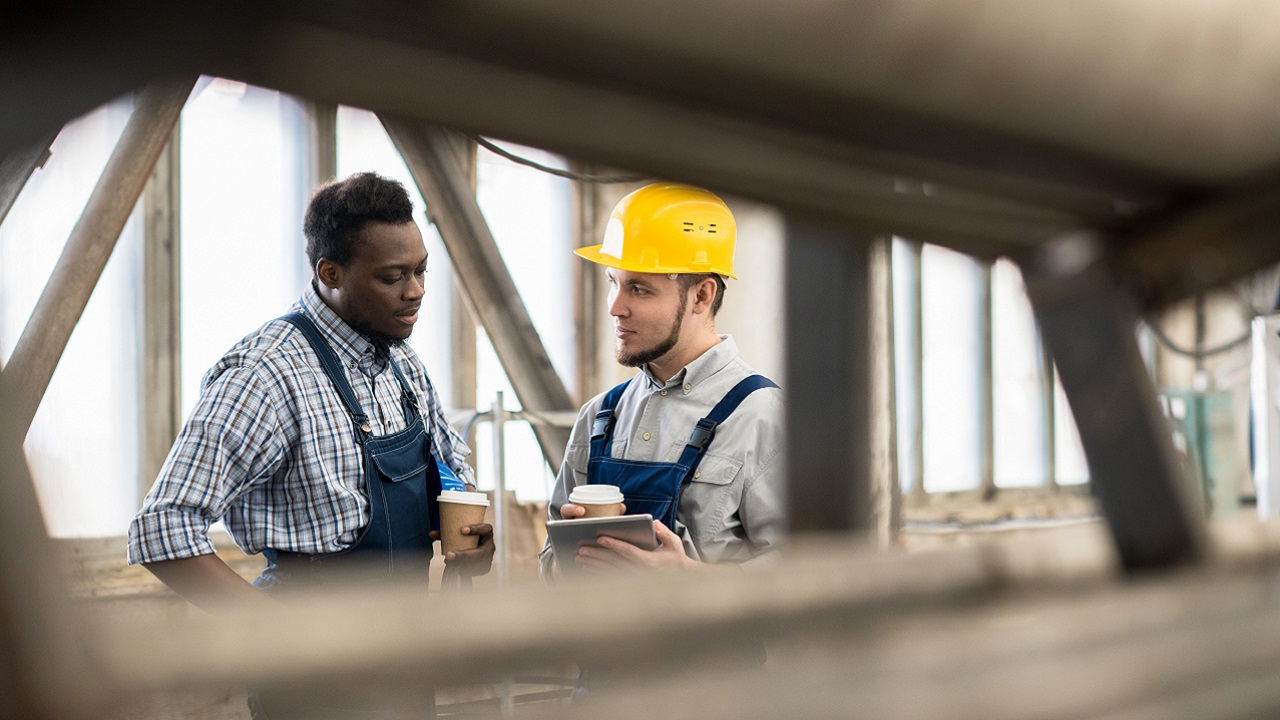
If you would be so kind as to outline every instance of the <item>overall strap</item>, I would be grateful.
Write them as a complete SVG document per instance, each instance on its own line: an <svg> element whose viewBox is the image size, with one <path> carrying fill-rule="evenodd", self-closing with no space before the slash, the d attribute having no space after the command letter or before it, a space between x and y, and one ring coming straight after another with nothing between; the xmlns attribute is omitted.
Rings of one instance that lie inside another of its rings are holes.
<svg viewBox="0 0 1280 720"><path fill-rule="evenodd" d="M293 312L279 318L298 328L308 340L319 359L323 368L352 416L359 431L369 433L368 418L361 408L353 390L346 378L338 358L328 343L321 335L314 322L301 313Z"/></svg>
<svg viewBox="0 0 1280 720"><path fill-rule="evenodd" d="M413 423L413 416L421 414L417 395L405 376L398 366L393 357L388 356L388 362L394 372L402 390L401 400L406 426Z"/></svg>
<svg viewBox="0 0 1280 720"><path fill-rule="evenodd" d="M605 394L601 410L596 414L592 427L590 457L608 457L616 415L615 411L623 393L631 380L620 383Z"/></svg>
<svg viewBox="0 0 1280 720"><path fill-rule="evenodd" d="M679 464L689 468L688 473L682 482L688 482L714 436L717 426L725 421L737 408L746 397L757 390L765 388L778 388L777 384L760 374L753 374L738 382L717 404L707 416L698 421L681 455Z"/></svg>

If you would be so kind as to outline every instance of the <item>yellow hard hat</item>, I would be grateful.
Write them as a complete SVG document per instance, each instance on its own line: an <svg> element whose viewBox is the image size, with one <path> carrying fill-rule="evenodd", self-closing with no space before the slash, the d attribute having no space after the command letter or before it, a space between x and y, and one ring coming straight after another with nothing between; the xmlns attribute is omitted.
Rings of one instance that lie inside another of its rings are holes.
<svg viewBox="0 0 1280 720"><path fill-rule="evenodd" d="M736 226L732 213L724 202L711 192L691 186L673 183L657 183L639 189L622 198L615 207L606 228L602 244L581 248L575 251L577 255L601 265L635 272L669 274L691 274L712 273L732 278L736 233Z"/></svg>

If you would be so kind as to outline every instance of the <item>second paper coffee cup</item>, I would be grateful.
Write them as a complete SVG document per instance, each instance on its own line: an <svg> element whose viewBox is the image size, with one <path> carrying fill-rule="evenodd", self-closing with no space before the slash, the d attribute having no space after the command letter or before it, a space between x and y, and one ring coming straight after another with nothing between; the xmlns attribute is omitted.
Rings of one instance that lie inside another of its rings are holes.
<svg viewBox="0 0 1280 720"><path fill-rule="evenodd" d="M585 517L605 517L623 515L623 507L624 497L618 486L592 484L575 487L569 497L569 501L584 508L586 512Z"/></svg>
<svg viewBox="0 0 1280 720"><path fill-rule="evenodd" d="M479 543L479 535L463 535L461 531L463 527L483 523L485 514L490 502L484 493L448 490L444 490L437 499L441 517L440 528L442 553L465 551L476 548Z"/></svg>

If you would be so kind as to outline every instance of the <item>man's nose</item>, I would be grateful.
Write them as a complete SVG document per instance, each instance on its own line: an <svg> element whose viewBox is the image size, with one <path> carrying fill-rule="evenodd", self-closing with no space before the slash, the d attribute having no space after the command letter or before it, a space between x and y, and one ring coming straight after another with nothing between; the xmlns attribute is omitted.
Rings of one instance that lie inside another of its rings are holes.
<svg viewBox="0 0 1280 720"><path fill-rule="evenodd" d="M623 301L621 293L617 292L612 292L609 296L609 315L616 317L624 317L629 314Z"/></svg>
<svg viewBox="0 0 1280 720"><path fill-rule="evenodd" d="M407 284L402 298L412 300L420 299L425 293L425 274L422 278L413 274Z"/></svg>

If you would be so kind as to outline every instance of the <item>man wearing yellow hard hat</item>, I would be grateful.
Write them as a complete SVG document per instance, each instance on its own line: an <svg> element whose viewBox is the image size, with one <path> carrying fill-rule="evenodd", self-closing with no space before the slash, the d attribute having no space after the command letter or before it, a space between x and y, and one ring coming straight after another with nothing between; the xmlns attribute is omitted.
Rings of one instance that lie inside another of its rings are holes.
<svg viewBox="0 0 1280 720"><path fill-rule="evenodd" d="M651 552L619 540L600 538L601 547L581 547L575 561L588 570L634 565L660 568L744 565L761 560L776 548L783 530L782 399L779 388L740 359L733 337L716 333L715 320L726 290L725 278L732 278L736 228L732 213L720 198L706 190L673 183L657 183L632 192L615 206L601 244L576 250L577 255L604 266L610 283L609 311L614 320L618 362L641 370L634 378L592 399L579 412L549 506L550 519L581 517L585 509L568 501L571 492L583 485L615 485L622 490L627 514L652 514L659 547ZM553 556L548 546L541 556L544 577L551 572Z"/></svg>

